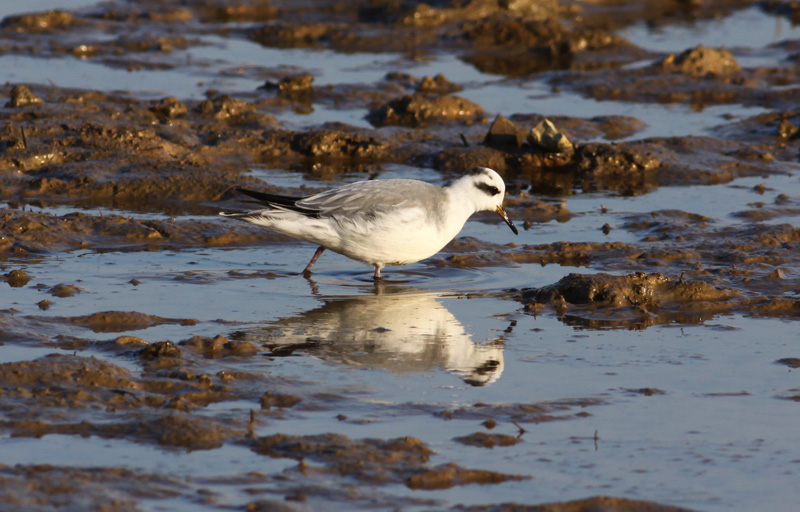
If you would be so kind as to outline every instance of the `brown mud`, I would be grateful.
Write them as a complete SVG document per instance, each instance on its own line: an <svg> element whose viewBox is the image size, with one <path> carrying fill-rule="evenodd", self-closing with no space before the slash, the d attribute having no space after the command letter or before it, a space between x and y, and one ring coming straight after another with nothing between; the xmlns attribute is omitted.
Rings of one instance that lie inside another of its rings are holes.
<svg viewBox="0 0 800 512"><path fill-rule="evenodd" d="M410 437L386 440L366 439L354 442L344 436L331 434L301 437L279 434L254 440L252 449L258 453L272 457L287 457L302 460L311 460L325 463L328 471L367 482L384 484L392 482L402 483L412 489L443 489L466 484L490 484L523 479L528 477L486 471L466 469L453 464L430 468L426 465L433 452L420 441ZM311 469L301 467L303 474Z"/></svg>
<svg viewBox="0 0 800 512"><path fill-rule="evenodd" d="M646 50L612 32L638 21L665 26L678 21L712 19L754 4L796 20L797 10L785 3L744 1L596 2L521 1L339 2L244 1L192 0L101 4L72 12L59 10L6 17L0 24L0 53L49 59L68 56L115 68L169 70L185 66L178 51L200 45L207 34L244 39L272 48L304 48L423 56L451 53L482 71L516 78L545 73L550 86L604 101L689 105L698 110L720 103L764 107L768 113L724 123L710 135L632 139L645 125L633 116L549 117L574 145L574 151L554 152L533 144L528 135L544 118L535 112L508 112L503 119L458 94L464 86L443 75L418 77L395 71L377 82L317 87L311 75L283 69L253 66L239 71L262 80L264 86L243 94L208 89L205 99L147 98L131 93L63 88L56 84L0 84L0 199L1 287L38 287L36 263L77 249L118 252L242 247L286 242L288 238L216 218L218 210L244 206L232 189L241 185L289 195L313 193L315 187L276 187L247 173L255 164L332 178L352 171L379 175L390 163L429 168L432 176L451 177L474 165L492 166L509 182L508 213L526 230L550 222L569 223L576 215L556 200L590 192L639 197L664 187L717 186L744 177L787 176L796 171L800 140L798 101L798 66L747 68L726 49L696 47L668 56ZM250 500L247 510L296 510L290 504L330 499L358 508L427 504L424 497L386 498L379 487L400 484L412 489L440 489L472 484L493 485L532 477L463 466L435 458L433 449L414 437L352 439L338 434L294 435L280 432L280 421L299 411L330 411L356 399L345 394L324 394L259 371L227 370L227 359L252 364L281 355L266 344L217 336L170 341L111 335L159 325L194 325L198 320L111 310L68 316L22 316L5 303L0 312L0 343L30 342L59 349L90 349L125 362L118 365L96 357L57 355L0 364L0 431L19 438L58 435L119 439L191 452L239 444L262 456L297 459L298 465L277 476L241 475L242 486L269 481L283 497ZM501 245L470 238L458 239L432 261L435 267L486 267L533 263L591 268L600 274L572 273L549 286L523 282L497 296L519 301L527 314L554 314L570 325L640 329L663 323L699 324L723 313L796 320L800 315L800 229L790 223L763 223L800 215L800 199L762 186L732 226L679 208L627 214L617 227L635 241L591 241ZM140 496L215 504L213 493L203 494L204 483L122 469L0 465L0 501L13 505L135 511ZM589 398L548 402L479 404L472 407L432 407L422 412L437 418L529 423L580 418L603 401ZM544 505L501 504L452 510L685 510L647 502L601 497ZM316 107L363 110L371 128L335 122L297 130L277 120L285 110L307 111ZM508 450L525 439L479 432L455 440L469 447ZM55 299L73 300L85 292L83 284L66 281L44 291ZM250 415L205 411L209 405L237 400L252 402ZM328 478L373 489L329 497ZM110 336L103 341L60 332L72 327ZM271 422L279 433L254 437L253 427ZM797 41L776 48L797 61ZM603 212L597 216L597 230L609 231ZM646 58L647 66L626 66Z"/></svg>
<svg viewBox="0 0 800 512"><path fill-rule="evenodd" d="M689 509L677 507L661 505L657 503L602 496L562 503L552 503L533 506L513 503L508 503L492 506L458 507L454 510L468 512L591 512L595 511L612 512L689 512Z"/></svg>

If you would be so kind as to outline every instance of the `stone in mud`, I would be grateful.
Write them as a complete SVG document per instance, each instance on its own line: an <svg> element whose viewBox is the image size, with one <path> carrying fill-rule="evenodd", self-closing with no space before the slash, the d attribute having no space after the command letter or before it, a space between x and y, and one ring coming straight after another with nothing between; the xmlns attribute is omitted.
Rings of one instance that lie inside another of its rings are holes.
<svg viewBox="0 0 800 512"><path fill-rule="evenodd" d="M69 28L76 24L76 20L74 16L66 11L55 10L29 14L7 16L1 20L0 25L3 29L18 32L45 32Z"/></svg>
<svg viewBox="0 0 800 512"><path fill-rule="evenodd" d="M188 109L186 105L175 97L167 97L150 107L150 110L160 118L169 119L177 118L185 115L188 113Z"/></svg>
<svg viewBox="0 0 800 512"><path fill-rule="evenodd" d="M490 5L495 4L502 10L506 10L514 15L537 19L553 18L559 16L559 2L556 0L502 0L498 2L488 2L484 1L483 5ZM479 1L474 4L482 5Z"/></svg>
<svg viewBox="0 0 800 512"><path fill-rule="evenodd" d="M140 352L140 357L145 360L153 360L167 358L180 358L182 354L181 350L171 342L167 341L163 341L150 344Z"/></svg>
<svg viewBox="0 0 800 512"><path fill-rule="evenodd" d="M604 404L602 400L591 398L584 399L570 399L531 403L477 403L472 406L468 406L438 411L437 416L448 420L455 419L484 421L488 429L500 421L522 423L538 423L578 418L591 415L585 410L589 407Z"/></svg>
<svg viewBox="0 0 800 512"><path fill-rule="evenodd" d="M653 502L606 496L597 496L568 502L558 502L534 505L511 503L501 503L490 505L480 505L465 507L461 506L454 509L455 512L694 512L693 510L675 506L663 505Z"/></svg>
<svg viewBox="0 0 800 512"><path fill-rule="evenodd" d="M588 120L602 133L607 140L613 140L632 137L636 133L645 129L648 125L640 120L631 116L611 115L605 116L596 116Z"/></svg>
<svg viewBox="0 0 800 512"><path fill-rule="evenodd" d="M342 457L362 458L357 453L364 455L365 461L371 461L419 464L427 461L433 452L420 440L410 437L405 437L387 440L374 439L352 440L341 434L327 434L300 436L281 434L276 434L255 439L251 448L257 453L274 457L286 457L300 460L306 457L325 462L335 462Z"/></svg>
<svg viewBox="0 0 800 512"><path fill-rule="evenodd" d="M629 306L649 306L656 307L670 304L718 301L724 301L740 296L735 290L716 287L702 281L685 281L681 279L673 279L658 273L649 274L639 272L623 276L618 276L602 273L589 275L571 273L555 284L539 288L526 289L522 291L522 300L527 303L564 304L586 304L614 308Z"/></svg>
<svg viewBox="0 0 800 512"><path fill-rule="evenodd" d="M550 120L545 119L531 129L525 140L532 146L549 153L563 153L570 154L574 151L575 146L564 133L558 130Z"/></svg>
<svg viewBox="0 0 800 512"><path fill-rule="evenodd" d="M558 2L554 0L515 0L507 1L485 0L471 0L467 1L455 1L422 3L410 2L370 2L369 6L359 9L359 21L374 23L393 24L420 29L460 24L467 20L473 20L488 17L523 17L527 19L539 19L552 18L558 16Z"/></svg>
<svg viewBox="0 0 800 512"><path fill-rule="evenodd" d="M300 154L311 157L335 159L376 159L382 157L385 151L384 144L369 136L359 134L327 129L296 133L292 143L292 148Z"/></svg>
<svg viewBox="0 0 800 512"><path fill-rule="evenodd" d="M343 435L331 434L296 436L278 434L254 439L251 448L257 453L274 457L285 457L299 460L308 459L324 464L327 472L355 478L361 481L380 484L403 483L412 489L440 489L473 483L499 483L504 481L525 479L529 477L468 469L452 464L429 468L426 463L433 452L422 442L412 437L408 437L386 440L374 439L352 440Z"/></svg>
<svg viewBox="0 0 800 512"><path fill-rule="evenodd" d="M265 25L252 31L248 36L249 39L267 47L315 47L332 38L337 32L337 28L324 24L304 23L296 24L285 22L278 22Z"/></svg>
<svg viewBox="0 0 800 512"><path fill-rule="evenodd" d="M163 7L149 10L144 14L149 20L160 23L177 23L190 21L194 17L192 11L181 7L173 7L165 6Z"/></svg>
<svg viewBox="0 0 800 512"><path fill-rule="evenodd" d="M765 276L767 280L768 279L783 280L787 279L787 273L784 269L778 268L769 273Z"/></svg>
<svg viewBox="0 0 800 512"><path fill-rule="evenodd" d="M666 392L660 389L651 387L645 387L647 388L627 389L625 390L632 395L641 395L649 397L651 396L662 395L666 394Z"/></svg>
<svg viewBox="0 0 800 512"><path fill-rule="evenodd" d="M671 55L660 62L663 71L684 73L696 77L711 75L719 76L737 73L741 71L739 64L727 49L718 49L708 48L701 45L687 50L677 55Z"/></svg>
<svg viewBox="0 0 800 512"><path fill-rule="evenodd" d="M39 420L17 421L0 421L0 427L12 430L15 435L40 437L49 434L57 434L90 437L95 436L109 439L128 438L138 441L153 442L163 445L184 448L191 450L207 450L220 447L225 440L242 434L226 423L201 416L180 416L173 411L177 409L168 402L160 400L162 410L169 409L166 415L158 414L154 416L146 413L133 416L129 421L97 423L86 421L75 423L66 423L62 421L51 423ZM122 400L129 393L120 393L121 390L106 390ZM110 413L118 410L114 404L108 407ZM84 392L82 399L86 400Z"/></svg>
<svg viewBox="0 0 800 512"><path fill-rule="evenodd" d="M494 147L501 149L505 148L520 149L525 139L525 135L524 131L517 127L513 122L498 114L491 125L483 140L483 145Z"/></svg>
<svg viewBox="0 0 800 512"><path fill-rule="evenodd" d="M249 0L246 2L238 2L232 5L226 0L206 0L196 7L200 13L200 18L205 22L213 21L228 22L245 22L268 21L274 19L279 12L277 8L272 5L272 0Z"/></svg>
<svg viewBox="0 0 800 512"><path fill-rule="evenodd" d="M271 500L267 499L259 499L248 503L244 510L247 512L298 512L298 506L287 502L302 502L306 500L306 495L302 493L288 494L280 501L276 499Z"/></svg>
<svg viewBox="0 0 800 512"><path fill-rule="evenodd" d="M455 438L453 440L464 445L487 448L493 448L496 446L512 446L522 441L522 439L518 437L501 434L490 434L482 432L478 432L469 435Z"/></svg>
<svg viewBox="0 0 800 512"><path fill-rule="evenodd" d="M262 409L269 409L273 407L281 409L291 408L301 401L301 398L295 396L282 394L278 394L268 391L261 396L260 403Z"/></svg>
<svg viewBox="0 0 800 512"><path fill-rule="evenodd" d="M178 319L161 317L138 312L112 311L104 311L88 315L58 319L64 321L85 326L95 332L121 332L129 330L144 329L155 325L168 324L194 325L197 320L189 319Z"/></svg>
<svg viewBox="0 0 800 512"><path fill-rule="evenodd" d="M232 356L249 357L257 353L260 349L255 345L248 342L232 342L226 337L219 335L215 337L209 337L195 336L179 344L181 345L193 348L202 351L205 357L212 358L216 358Z"/></svg>
<svg viewBox="0 0 800 512"><path fill-rule="evenodd" d="M641 148L634 145L626 145L591 143L578 146L573 154L574 168L576 173L584 183L582 187L586 190L591 190L597 187L604 189L620 190L624 193L633 193L639 190L646 190L650 186L651 174L662 166L662 162L657 155L647 150L646 146Z"/></svg>
<svg viewBox="0 0 800 512"><path fill-rule="evenodd" d="M568 32L555 16L542 19L514 17L506 15L500 15L491 17L484 17L464 23L460 28L462 36L475 45L481 47L499 47L534 48L544 46L555 46L566 37Z"/></svg>
<svg viewBox="0 0 800 512"><path fill-rule="evenodd" d="M788 119L782 119L779 124L777 131L778 137L784 139L788 139L797 138L798 133L800 132L800 128L791 123Z"/></svg>
<svg viewBox="0 0 800 512"><path fill-rule="evenodd" d="M411 437L406 437L387 440L374 439L352 440L340 434L327 434L300 436L279 434L254 439L251 449L257 453L273 457L285 457L299 460L310 459L324 464L330 472L353 477L359 480L377 483L400 483L424 466L433 452L423 442Z"/></svg>
<svg viewBox="0 0 800 512"><path fill-rule="evenodd" d="M5 276L9 285L10 286L16 288L22 287L26 285L30 280L29 274L23 270L19 269L15 269L10 272Z"/></svg>
<svg viewBox="0 0 800 512"><path fill-rule="evenodd" d="M648 171L656 169L662 165L660 159L652 153L637 150L625 145L593 143L580 146L575 156L580 171L596 174L625 174L642 170Z"/></svg>
<svg viewBox="0 0 800 512"><path fill-rule="evenodd" d="M5 105L6 108L14 108L25 107L40 104L44 101L40 97L34 94L27 85L17 85L12 88L10 95L10 100Z"/></svg>
<svg viewBox="0 0 800 512"><path fill-rule="evenodd" d="M313 91L313 85L314 77L309 74L304 74L302 75L286 77L281 79L277 85L277 88L281 96L294 99L294 98L305 97L309 96Z"/></svg>
<svg viewBox="0 0 800 512"><path fill-rule="evenodd" d="M220 335L214 337L209 337L195 336L189 339L180 343L182 345L201 350L206 353L213 354L221 353L224 349L225 345L229 344L228 338Z"/></svg>
<svg viewBox="0 0 800 512"><path fill-rule="evenodd" d="M431 20L438 20L437 24L448 23L457 23L463 19L469 20L484 19L489 17L514 19L521 18L528 20L541 20L557 18L559 6L557 0L472 0L465 2L453 1L445 3L446 8L432 8L422 3L408 16L403 21L407 23L411 15L418 21L425 20L429 25Z"/></svg>
<svg viewBox="0 0 800 512"><path fill-rule="evenodd" d="M149 473L117 467L72 467L47 464L15 464L0 466L0 501L4 509L30 512L62 510L105 512L132 512L140 510L140 501L144 495L156 500L169 496L175 498L186 491L186 481L180 477L162 473Z"/></svg>
<svg viewBox="0 0 800 512"><path fill-rule="evenodd" d="M458 122L469 124L485 121L485 112L480 106L467 99L454 96L445 96L431 97L421 94L413 94L400 97L371 109L367 117L368 121L376 127L394 125L412 127L419 127L431 124L442 124Z"/></svg>
<svg viewBox="0 0 800 512"><path fill-rule="evenodd" d="M231 124L243 123L258 118L258 116L253 105L245 101L226 95L221 95L210 100L206 100L202 102L195 107L195 112L203 116L210 116L219 121L224 121Z"/></svg>
<svg viewBox="0 0 800 512"><path fill-rule="evenodd" d="M32 361L6 363L0 364L0 386L7 388L14 388L20 386L31 386L43 388L51 386L62 387L94 387L135 389L137 385L129 371L98 358L56 354L52 354Z"/></svg>
<svg viewBox="0 0 800 512"><path fill-rule="evenodd" d="M97 46L81 44L72 48L71 53L74 57L81 59L87 59L92 57L96 57L100 52L100 50Z"/></svg>
<svg viewBox="0 0 800 512"><path fill-rule="evenodd" d="M132 425L128 435L136 439L152 439L161 445L185 448L190 450L201 449L211 449L221 447L224 441L235 434L234 429L222 422L198 416L187 416L176 414L171 414Z"/></svg>
<svg viewBox="0 0 800 512"><path fill-rule="evenodd" d="M535 199L526 193L520 193L514 197L514 200L508 202L509 206L513 206L516 217L518 211L521 212L520 218L524 218L526 222L530 222L545 223L554 220L561 222L567 222L573 217L573 213L566 207L566 202L556 204Z"/></svg>
<svg viewBox="0 0 800 512"><path fill-rule="evenodd" d="M495 484L510 481L527 480L531 477L520 475L515 475L483 470L472 470L461 467L454 463L450 463L427 470L411 476L405 482L406 486L412 489L432 490L437 489L447 489L458 485L477 484Z"/></svg>
<svg viewBox="0 0 800 512"><path fill-rule="evenodd" d="M126 336L118 336L113 342L116 345L124 347L135 346L145 346L149 344L147 341L141 338L133 336Z"/></svg>
<svg viewBox="0 0 800 512"><path fill-rule="evenodd" d="M82 291L81 288L74 285L69 285L62 283L49 288L48 291L52 296L62 298L74 296Z"/></svg>
<svg viewBox="0 0 800 512"><path fill-rule="evenodd" d="M423 77L415 89L419 93L448 94L462 90L463 90L463 87L457 84L452 83L443 74L438 74L432 77L428 76Z"/></svg>
<svg viewBox="0 0 800 512"><path fill-rule="evenodd" d="M776 365L777 364L785 365L793 369L800 368L800 358L783 358L775 361Z"/></svg>
<svg viewBox="0 0 800 512"><path fill-rule="evenodd" d="M755 315L772 317L795 318L800 317L800 300L780 298L763 298L750 306L747 311Z"/></svg>
<svg viewBox="0 0 800 512"><path fill-rule="evenodd" d="M685 236L701 229L707 228L713 223L713 219L705 216L676 209L657 210L642 214L635 214L628 217L623 227L631 231L640 231L650 236L644 239L650 241L668 238L672 236Z"/></svg>

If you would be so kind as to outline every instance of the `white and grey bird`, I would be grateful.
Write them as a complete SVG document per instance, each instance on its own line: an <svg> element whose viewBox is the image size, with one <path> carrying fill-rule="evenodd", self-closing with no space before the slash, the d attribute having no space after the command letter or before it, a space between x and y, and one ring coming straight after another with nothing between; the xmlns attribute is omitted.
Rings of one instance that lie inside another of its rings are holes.
<svg viewBox="0 0 800 512"><path fill-rule="evenodd" d="M456 236L473 213L484 211L495 211L515 233L519 232L502 207L506 186L497 172L485 167L475 167L459 178L443 186L407 179L393 179L356 182L306 197L289 197L242 189L236 189L264 204L269 208L237 213L220 213L225 216L249 222L300 239L319 245L313 257L302 273L308 273L325 248L375 267L374 279L380 279L383 266L411 264L434 255Z"/></svg>

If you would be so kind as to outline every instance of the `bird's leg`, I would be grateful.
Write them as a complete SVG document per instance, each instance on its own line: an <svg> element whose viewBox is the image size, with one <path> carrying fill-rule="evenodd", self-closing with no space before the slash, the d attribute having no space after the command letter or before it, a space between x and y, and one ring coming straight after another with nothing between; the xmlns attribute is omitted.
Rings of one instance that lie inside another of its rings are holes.
<svg viewBox="0 0 800 512"><path fill-rule="evenodd" d="M326 247L319 246L308 264L302 272L303 275L308 274L315 263L319 257L324 251Z"/></svg>
<svg viewBox="0 0 800 512"><path fill-rule="evenodd" d="M378 281L382 279L381 273L380 271L382 267L382 265L377 265L376 263L375 267L374 278L375 281Z"/></svg>

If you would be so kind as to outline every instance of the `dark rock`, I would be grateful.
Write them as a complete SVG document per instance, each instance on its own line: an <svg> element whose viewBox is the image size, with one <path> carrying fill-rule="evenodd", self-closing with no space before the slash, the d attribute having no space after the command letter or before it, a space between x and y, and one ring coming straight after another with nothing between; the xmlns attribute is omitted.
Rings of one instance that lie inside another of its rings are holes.
<svg viewBox="0 0 800 512"><path fill-rule="evenodd" d="M8 284L12 287L18 288L26 285L30 280L30 276L24 270L16 269L6 274Z"/></svg>
<svg viewBox="0 0 800 512"><path fill-rule="evenodd" d="M9 107L14 108L25 107L40 104L44 101L40 97L31 92L30 88L26 85L15 85L11 91L10 96L10 100L5 105L8 109Z"/></svg>
<svg viewBox="0 0 800 512"><path fill-rule="evenodd" d="M519 128L511 121L501 115L497 115L490 127L483 141L484 145L499 148L497 149L508 148L520 149L525 139L525 132Z"/></svg>
<svg viewBox="0 0 800 512"><path fill-rule="evenodd" d="M698 77L709 75L727 75L740 72L741 68L731 53L726 49L712 49L700 45L695 48L689 49L677 55L670 55L660 63L664 70L670 72L678 72Z"/></svg>

